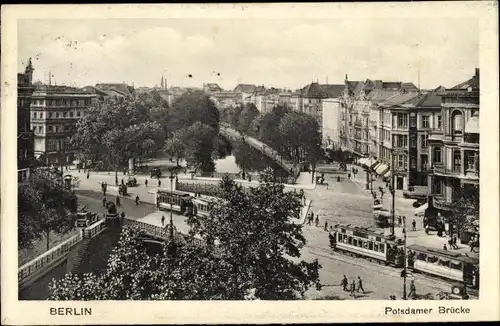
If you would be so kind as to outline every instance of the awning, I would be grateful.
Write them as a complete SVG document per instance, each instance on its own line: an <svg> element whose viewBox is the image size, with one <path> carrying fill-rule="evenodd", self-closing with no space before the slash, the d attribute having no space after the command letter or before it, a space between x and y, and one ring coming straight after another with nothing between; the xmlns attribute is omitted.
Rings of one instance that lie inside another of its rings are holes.
<svg viewBox="0 0 500 326"><path fill-rule="evenodd" d="M381 175L386 178L390 178L391 176L392 175L390 170L388 170L385 174Z"/></svg>
<svg viewBox="0 0 500 326"><path fill-rule="evenodd" d="M474 133L478 134L480 133L479 128L479 116L478 114L474 114L467 122L465 126L465 133Z"/></svg>
<svg viewBox="0 0 500 326"><path fill-rule="evenodd" d="M364 165L367 159L368 158L361 158L359 159L358 160L358 164L363 165Z"/></svg>
<svg viewBox="0 0 500 326"><path fill-rule="evenodd" d="M426 210L427 210L428 206L428 203L426 203L424 204L419 207L415 209L415 216L420 216L424 215Z"/></svg>
<svg viewBox="0 0 500 326"><path fill-rule="evenodd" d="M385 164L381 163L375 169L376 174L380 175L384 175L389 169L389 166Z"/></svg>
<svg viewBox="0 0 500 326"><path fill-rule="evenodd" d="M373 169L375 172L376 170L381 164L382 163L379 163L377 164L373 167Z"/></svg>

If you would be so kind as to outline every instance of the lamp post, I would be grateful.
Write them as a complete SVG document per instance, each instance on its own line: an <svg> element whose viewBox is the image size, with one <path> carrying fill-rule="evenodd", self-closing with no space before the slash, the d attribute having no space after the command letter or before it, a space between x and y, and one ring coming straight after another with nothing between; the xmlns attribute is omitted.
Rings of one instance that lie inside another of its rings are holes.
<svg viewBox="0 0 500 326"><path fill-rule="evenodd" d="M404 260L403 265L404 263L403 276L403 299L406 300L407 300L406 284L407 274L407 264L406 245L407 241L406 230L406 218L407 217L403 216L403 225L404 243L403 241L404 249Z"/></svg>
<svg viewBox="0 0 500 326"><path fill-rule="evenodd" d="M395 173L394 164L394 153L392 149L391 150L391 182L390 189L392 198L391 209L391 236L394 236L395 234L395 197L394 176L394 171Z"/></svg>
<svg viewBox="0 0 500 326"><path fill-rule="evenodd" d="M170 202L170 236L173 241L173 180L175 179L176 175L174 169L171 169L169 178L170 180L170 195L171 193Z"/></svg>

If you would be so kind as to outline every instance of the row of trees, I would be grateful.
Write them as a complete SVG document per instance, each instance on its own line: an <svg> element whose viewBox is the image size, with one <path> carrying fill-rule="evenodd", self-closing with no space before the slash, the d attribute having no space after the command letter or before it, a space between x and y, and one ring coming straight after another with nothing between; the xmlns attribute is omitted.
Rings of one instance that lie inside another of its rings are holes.
<svg viewBox="0 0 500 326"><path fill-rule="evenodd" d="M148 251L144 240L145 234L133 229L123 228L121 239L109 258L107 267L102 274L66 275L64 279L51 283L52 300L159 300L163 299L184 300L231 300L260 299L277 300L301 298L312 285L320 289L319 271L321 267L317 260L310 262L297 260L306 241L302 233L302 225L289 223L289 217L297 214L301 207L301 196L293 192L283 192L283 185L271 183L269 174L264 183L248 192L226 177L220 183L222 200L213 204L210 216L201 218L192 215L188 221L191 227L191 235L199 234L208 245L201 247L181 244L167 240L161 253L152 255Z"/></svg>
<svg viewBox="0 0 500 326"><path fill-rule="evenodd" d="M102 161L114 169L117 182L117 171L126 164L129 159L154 157L165 152L178 160L185 159L192 165L203 170L212 171L214 167L213 158L220 154L225 154L224 148L228 145L221 141L218 135L219 127L219 113L213 102L202 91L188 91L173 103L172 107L155 91L132 98L109 99L102 103L97 103L88 109L87 114L78 122L76 132L72 138L72 145L82 160Z"/></svg>
<svg viewBox="0 0 500 326"><path fill-rule="evenodd" d="M49 250L51 233L65 234L71 231L74 227L74 220L71 214L76 212L78 204L76 196L73 191L63 188L60 183L52 175L34 170L29 179L24 182L18 184L18 239L19 249L24 249L33 247L34 243L43 239L46 241L46 249Z"/></svg>
<svg viewBox="0 0 500 326"><path fill-rule="evenodd" d="M279 104L273 108L270 112L261 115L253 104L249 103L250 104L240 105L235 108L228 108L223 111L222 115L222 119L236 129L242 132L256 137L294 162L308 161L314 168L318 161L323 155L321 144L321 135L319 131L320 127L318 121L313 117L307 114L300 112L291 111L289 107L284 104Z"/></svg>

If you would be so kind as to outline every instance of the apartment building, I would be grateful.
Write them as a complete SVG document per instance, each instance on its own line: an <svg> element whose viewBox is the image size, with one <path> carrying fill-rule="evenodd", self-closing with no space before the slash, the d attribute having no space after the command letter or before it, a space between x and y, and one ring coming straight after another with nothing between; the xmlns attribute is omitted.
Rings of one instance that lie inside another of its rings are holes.
<svg viewBox="0 0 500 326"><path fill-rule="evenodd" d="M17 78L17 147L18 183L29 177L30 171L34 166L34 135L31 127L30 110L31 100L35 87L32 82L32 78L34 69L30 58L24 73L18 73Z"/></svg>
<svg viewBox="0 0 500 326"><path fill-rule="evenodd" d="M340 146L340 123L341 101L340 96L337 98L328 98L322 100L322 120L321 131L322 135L323 147L326 149L337 150Z"/></svg>
<svg viewBox="0 0 500 326"><path fill-rule="evenodd" d="M384 114L378 110L377 105L401 94L406 98L411 94L416 95L418 90L412 83L394 82L384 82L380 80L353 81L349 81L346 74L344 85L340 117L341 121L340 130L340 145L342 150L350 152L355 159L371 157L375 159L379 156L377 138L387 141L390 136L390 132L382 132L379 136L380 122L384 120ZM395 102L388 102L387 105L392 106Z"/></svg>
<svg viewBox="0 0 500 326"><path fill-rule="evenodd" d="M374 111L378 111L379 117L379 125L373 127L376 138L371 140L376 148L376 157L380 164L374 168L376 174L388 177L394 172L395 189L405 190L422 189L427 188L428 147L427 140L430 131L439 127L442 121L440 114L441 106L440 88L427 93L405 92L397 95L378 105Z"/></svg>
<svg viewBox="0 0 500 326"><path fill-rule="evenodd" d="M449 216L452 211L452 206L458 195L462 189L470 192L479 190L475 186L479 184L479 138L480 134L479 125L479 107L480 81L479 69L476 69L475 74L472 78L449 89L444 90L441 94L441 126L431 131L428 139L430 167L428 177L429 200L428 205L428 211L430 215L439 213L443 216Z"/></svg>
<svg viewBox="0 0 500 326"><path fill-rule="evenodd" d="M97 100L96 94L92 94L76 88L64 86L43 85L36 88L32 96L31 107L31 128L34 133L34 155L48 165L52 164L65 165L72 164L74 158L74 154L70 146L70 139L75 131L77 121L84 116L87 109L93 101Z"/></svg>
<svg viewBox="0 0 500 326"><path fill-rule="evenodd" d="M256 87L255 85L249 84L238 84L233 91L236 95L236 101L237 103L241 103L243 104L251 102L252 95L255 93Z"/></svg>

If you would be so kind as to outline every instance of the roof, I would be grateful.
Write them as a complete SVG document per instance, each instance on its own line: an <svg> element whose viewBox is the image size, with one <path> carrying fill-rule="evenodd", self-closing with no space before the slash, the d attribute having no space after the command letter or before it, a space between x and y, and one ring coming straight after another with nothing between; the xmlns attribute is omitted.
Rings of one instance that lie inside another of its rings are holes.
<svg viewBox="0 0 500 326"><path fill-rule="evenodd" d="M367 95L367 99L371 101L376 103L380 103L388 100L388 99L400 94L400 91L394 90L389 90L375 89Z"/></svg>
<svg viewBox="0 0 500 326"><path fill-rule="evenodd" d="M453 90L468 90L470 86L472 89L473 90L479 90L480 86L479 73L479 69L476 69L476 75L475 75L471 78L470 79L455 86L450 89Z"/></svg>
<svg viewBox="0 0 500 326"><path fill-rule="evenodd" d="M385 107L390 107L398 105L401 105L407 102L412 99L418 98L420 94L416 92L397 92L396 94L388 98L380 104L380 106ZM387 92L389 91L384 91Z"/></svg>
<svg viewBox="0 0 500 326"><path fill-rule="evenodd" d="M97 88L104 91L115 90L125 95L132 95L134 92L134 88L131 86L129 86L124 83L101 83L94 86Z"/></svg>
<svg viewBox="0 0 500 326"><path fill-rule="evenodd" d="M58 86L54 85L39 85L41 86L37 86L35 92L49 93L58 94L66 93L69 94L74 94L91 95L93 94L89 92L75 87L71 87L62 85Z"/></svg>
<svg viewBox="0 0 500 326"><path fill-rule="evenodd" d="M479 263L479 259L472 257L465 256L460 253L441 249L430 248L423 246L414 244L412 245L407 246L407 249L412 250L423 252L431 254L435 254L441 256L451 259L459 260L468 263L474 264L478 264Z"/></svg>
<svg viewBox="0 0 500 326"><path fill-rule="evenodd" d="M302 89L301 96L308 98L334 98L341 97L345 89L345 85L339 85L321 84L314 82L307 85Z"/></svg>
<svg viewBox="0 0 500 326"><path fill-rule="evenodd" d="M405 83L402 83L401 85L401 89L412 91L417 91L418 89L413 83L409 82Z"/></svg>
<svg viewBox="0 0 500 326"><path fill-rule="evenodd" d="M421 93L417 96L410 99L404 103L404 105L419 108L441 108L441 96L439 90L439 88L427 93Z"/></svg>
<svg viewBox="0 0 500 326"><path fill-rule="evenodd" d="M329 85L320 85L323 95L327 98L336 98L341 97L344 91L345 87L345 85L333 85L327 84Z"/></svg>
<svg viewBox="0 0 500 326"><path fill-rule="evenodd" d="M236 92L241 91L239 92L248 93L253 93L255 90L256 86L251 84L238 84L234 90Z"/></svg>
<svg viewBox="0 0 500 326"><path fill-rule="evenodd" d="M203 87L207 87L210 91L221 91L222 89L218 84L214 83L208 83L203 85L205 86Z"/></svg>

